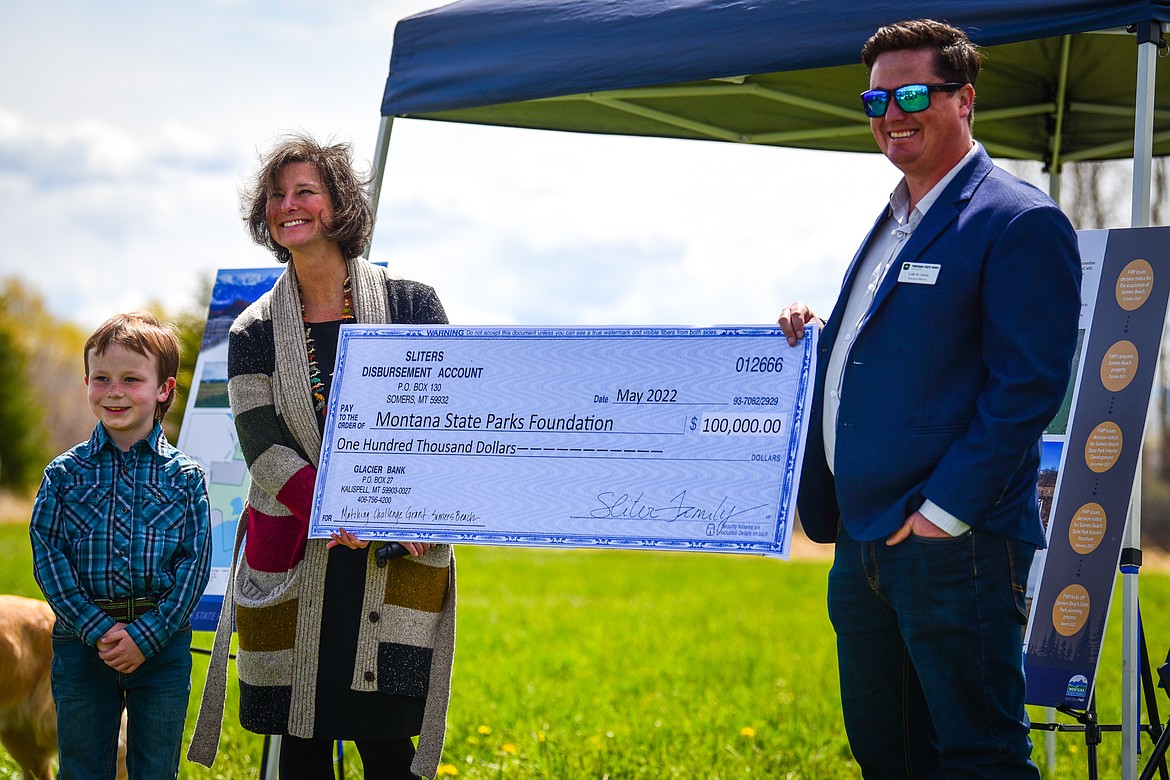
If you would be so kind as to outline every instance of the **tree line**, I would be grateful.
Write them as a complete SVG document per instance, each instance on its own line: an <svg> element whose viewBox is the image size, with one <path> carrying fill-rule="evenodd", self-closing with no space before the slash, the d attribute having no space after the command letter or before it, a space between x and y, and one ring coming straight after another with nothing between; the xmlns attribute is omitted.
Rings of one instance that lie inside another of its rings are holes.
<svg viewBox="0 0 1170 780"><path fill-rule="evenodd" d="M77 325L51 316L42 297L15 277L0 279L0 378L8 384L8 391L0 394L0 490L22 494L36 489L48 460L89 436L95 423L84 396L82 350L87 335ZM1144 452L1142 503L1143 538L1165 550L1170 547L1170 357L1163 343ZM1062 207L1077 230L1121 227L1129 225L1129 160L1075 163L1064 168ZM182 348L176 400L164 424L170 441L177 441L207 316L212 284L206 282L187 309L169 313L156 303L145 307L161 319L175 324ZM1151 224L1170 225L1170 164L1166 158L1155 158L1153 165ZM1009 162L1007 166L1019 172L1024 164Z"/></svg>
<svg viewBox="0 0 1170 780"><path fill-rule="evenodd" d="M42 296L15 276L0 279L0 378L9 389L0 394L0 490L22 495L36 489L48 461L75 444L88 438L96 423L85 398L83 349L89 334L75 324L52 316ZM201 289L189 309L170 313L156 303L144 307L164 321L174 324L182 349L175 401L164 423L167 436L173 442L177 440L203 332L211 289L210 284Z"/></svg>

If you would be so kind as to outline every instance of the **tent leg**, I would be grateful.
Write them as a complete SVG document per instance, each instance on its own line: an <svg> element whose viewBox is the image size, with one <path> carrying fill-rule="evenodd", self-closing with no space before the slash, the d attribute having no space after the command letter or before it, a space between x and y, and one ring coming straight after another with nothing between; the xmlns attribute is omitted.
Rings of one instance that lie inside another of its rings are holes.
<svg viewBox="0 0 1170 780"><path fill-rule="evenodd" d="M1121 572L1123 582L1122 713L1122 780L1136 780L1140 730L1140 668L1138 614L1138 573L1141 562L1141 458L1140 453L1123 545ZM1159 49L1167 45L1162 36L1161 23L1153 21L1134 26L1138 45L1138 61L1135 106L1134 165L1131 205L1131 227L1147 227L1150 223L1154 92L1156 59Z"/></svg>
<svg viewBox="0 0 1170 780"><path fill-rule="evenodd" d="M389 146L393 122L393 117L383 116L380 123L378 135L375 146L371 186L371 205L376 227L376 220ZM365 258L369 258L374 236L371 236L370 245L366 247Z"/></svg>
<svg viewBox="0 0 1170 780"><path fill-rule="evenodd" d="M263 746L263 752L260 771L261 780L277 780L279 767L279 759L281 743L281 736L277 735L265 735Z"/></svg>
<svg viewBox="0 0 1170 780"><path fill-rule="evenodd" d="M1155 66L1159 49L1167 45L1162 37L1160 22L1148 22L1134 27L1138 37L1138 56L1135 107L1135 130L1131 211L1131 227L1149 227L1150 217L1154 94L1155 78Z"/></svg>
<svg viewBox="0 0 1170 780"><path fill-rule="evenodd" d="M1140 751L1141 721L1142 717L1140 693L1140 621L1138 601L1138 573L1141 563L1141 551L1137 538L1140 533L1141 457L1139 453L1138 467L1122 551L1120 570L1122 578L1123 616L1122 653L1122 780L1134 780L1137 776L1137 761Z"/></svg>

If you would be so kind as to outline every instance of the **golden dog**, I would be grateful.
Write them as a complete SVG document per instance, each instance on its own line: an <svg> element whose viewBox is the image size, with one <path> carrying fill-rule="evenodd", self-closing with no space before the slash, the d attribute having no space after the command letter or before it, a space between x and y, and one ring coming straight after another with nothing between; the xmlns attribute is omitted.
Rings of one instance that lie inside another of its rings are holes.
<svg viewBox="0 0 1170 780"><path fill-rule="evenodd" d="M0 741L20 766L25 780L52 780L51 766L57 755L57 737L56 714L50 686L50 665L52 656L51 633L55 618L48 604L42 601L10 595L0 595ZM125 740L126 720L124 712L119 742L118 778L125 778Z"/></svg>

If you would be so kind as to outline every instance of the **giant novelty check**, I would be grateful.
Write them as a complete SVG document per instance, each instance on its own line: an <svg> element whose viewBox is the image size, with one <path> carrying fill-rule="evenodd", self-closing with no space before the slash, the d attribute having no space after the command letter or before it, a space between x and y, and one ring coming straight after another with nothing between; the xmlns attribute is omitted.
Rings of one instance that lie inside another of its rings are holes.
<svg viewBox="0 0 1170 780"><path fill-rule="evenodd" d="M342 527L365 539L505 545L662 549L754 553L787 558L807 422L806 400L815 373L816 331L811 329L797 347L790 347L778 328L747 327L679 328L483 328L346 325L341 331L309 534L321 538Z"/></svg>

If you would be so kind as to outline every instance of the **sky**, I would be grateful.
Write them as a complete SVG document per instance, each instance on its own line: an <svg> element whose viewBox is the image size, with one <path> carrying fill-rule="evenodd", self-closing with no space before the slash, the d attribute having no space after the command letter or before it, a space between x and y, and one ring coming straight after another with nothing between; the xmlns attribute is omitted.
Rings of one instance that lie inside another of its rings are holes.
<svg viewBox="0 0 1170 780"><path fill-rule="evenodd" d="M218 268L270 267L277 261L249 239L239 215L239 192L263 151L282 133L305 130L320 140L349 141L363 167L372 161L395 24L399 19L441 4L427 0L336 0L330 4L293 0L206 0L200 4L3 0L0 64L0 279L15 276L43 297L51 313L90 331L113 313L160 303L170 311L190 310ZM703 325L772 323L782 306L798 299L827 315L849 260L900 175L881 155L816 152L720 143L521 130L418 120L395 121L370 259L387 262L395 274L434 285L453 323L468 325Z"/></svg>

